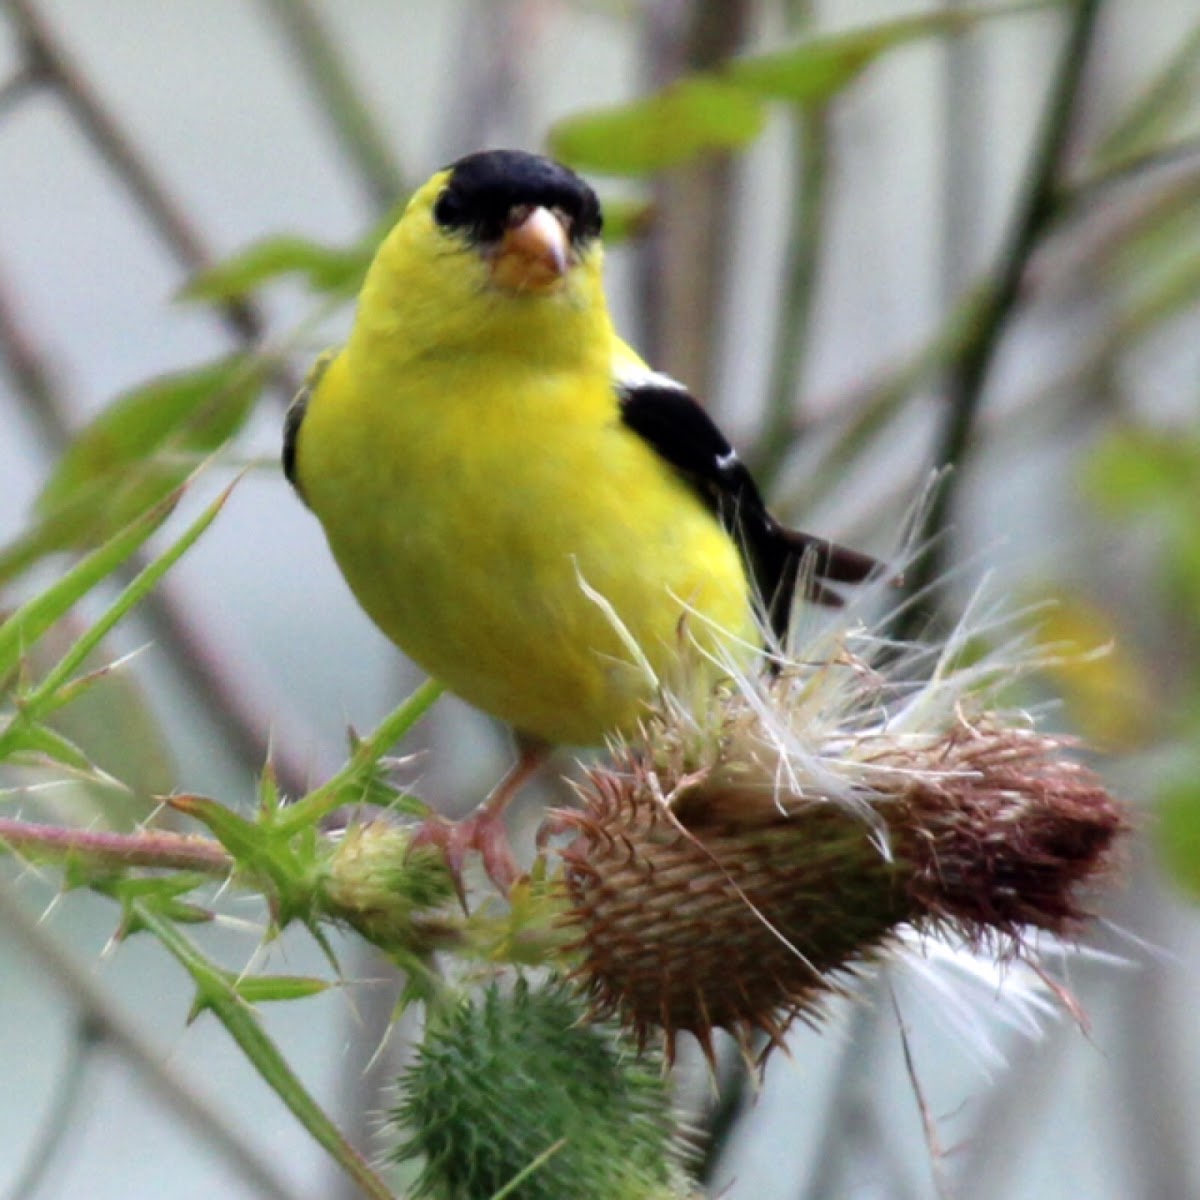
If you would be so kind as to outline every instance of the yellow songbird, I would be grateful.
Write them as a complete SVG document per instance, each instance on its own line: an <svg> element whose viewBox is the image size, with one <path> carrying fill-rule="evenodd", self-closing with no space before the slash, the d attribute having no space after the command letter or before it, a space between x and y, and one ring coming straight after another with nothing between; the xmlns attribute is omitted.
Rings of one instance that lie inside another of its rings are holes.
<svg viewBox="0 0 1200 1200"><path fill-rule="evenodd" d="M857 582L877 567L870 557L783 527L769 515L750 475L718 428L680 383L649 369L613 331L602 286L601 208L589 185L561 164L528 153L500 150L471 154L438 173L416 192L370 266L348 342L319 361L288 415L283 458L287 476L322 523L335 558L360 604L388 637L449 689L517 730L521 760L468 822L430 826L457 871L467 849L479 849L492 878L506 884L515 873L500 818L504 806L553 743L593 744L634 727L656 687L673 678L681 660L721 662L786 627L802 559L808 599L837 602L826 581Z"/></svg>

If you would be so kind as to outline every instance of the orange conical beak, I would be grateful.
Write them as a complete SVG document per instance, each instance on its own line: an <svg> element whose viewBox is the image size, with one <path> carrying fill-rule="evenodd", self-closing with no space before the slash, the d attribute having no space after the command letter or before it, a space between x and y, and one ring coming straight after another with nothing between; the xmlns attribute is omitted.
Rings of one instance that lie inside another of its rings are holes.
<svg viewBox="0 0 1200 1200"><path fill-rule="evenodd" d="M506 229L490 259L491 277L496 286L511 293L546 293L557 289L567 272L570 262L570 245L567 232L559 218L546 208L538 205Z"/></svg>

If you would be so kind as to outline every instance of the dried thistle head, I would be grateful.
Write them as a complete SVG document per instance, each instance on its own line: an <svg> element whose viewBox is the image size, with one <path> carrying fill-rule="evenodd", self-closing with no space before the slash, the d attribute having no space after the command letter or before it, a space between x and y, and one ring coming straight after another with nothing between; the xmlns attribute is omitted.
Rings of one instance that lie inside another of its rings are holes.
<svg viewBox="0 0 1200 1200"><path fill-rule="evenodd" d="M756 1030L777 1044L794 1018L814 1019L854 975L894 945L902 929L945 931L999 956L1022 956L1028 929L1074 935L1087 917L1087 892L1107 871L1128 818L1091 771L1069 757L1067 741L1038 732L1027 717L994 708L995 687L1013 677L1012 661L1005 653L968 665L963 629L938 653L884 644L863 628L829 629L761 678L739 676L701 712L664 694L638 737L616 748L612 761L591 770L581 788L582 811L564 816L576 835L563 854L583 979L600 1011L619 1013L643 1040L661 1028L671 1054L680 1031L692 1032L711 1057L711 1031L724 1028L746 1045Z"/></svg>

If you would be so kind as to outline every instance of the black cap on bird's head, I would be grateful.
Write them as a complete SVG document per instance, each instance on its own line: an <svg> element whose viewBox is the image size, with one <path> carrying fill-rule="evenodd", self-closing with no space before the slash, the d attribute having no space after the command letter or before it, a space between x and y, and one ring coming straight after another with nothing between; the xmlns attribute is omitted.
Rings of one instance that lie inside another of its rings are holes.
<svg viewBox="0 0 1200 1200"><path fill-rule="evenodd" d="M601 233L602 219L599 202L591 188L570 169L546 157L513 150L490 150L471 154L452 163L433 207L433 222L446 231L463 236L489 260L493 279L500 287L516 292L550 291Z"/></svg>

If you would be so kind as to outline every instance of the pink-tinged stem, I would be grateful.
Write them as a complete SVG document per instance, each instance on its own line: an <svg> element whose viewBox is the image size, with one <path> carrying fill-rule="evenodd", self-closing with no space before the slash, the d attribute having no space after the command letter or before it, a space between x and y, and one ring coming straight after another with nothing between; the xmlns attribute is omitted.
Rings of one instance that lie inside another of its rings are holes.
<svg viewBox="0 0 1200 1200"><path fill-rule="evenodd" d="M60 862L70 859L85 859L100 865L119 867L142 867L197 871L213 875L224 875L233 869L233 860L217 841L203 836L178 834L164 831L125 833L76 829L60 826L38 824L10 818L0 818L0 846L26 858L41 862Z"/></svg>

